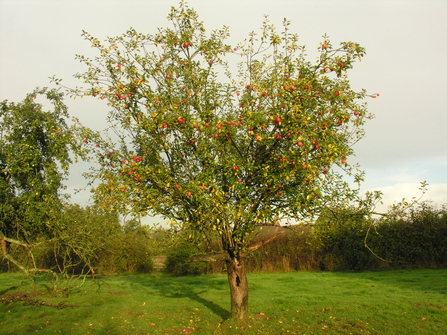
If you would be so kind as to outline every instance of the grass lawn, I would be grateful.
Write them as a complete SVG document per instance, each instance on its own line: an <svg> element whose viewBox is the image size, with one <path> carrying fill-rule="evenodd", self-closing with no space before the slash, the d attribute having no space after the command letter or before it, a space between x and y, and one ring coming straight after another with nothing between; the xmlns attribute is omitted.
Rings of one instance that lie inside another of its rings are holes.
<svg viewBox="0 0 447 335"><path fill-rule="evenodd" d="M99 287L89 282L67 297L43 295L35 296L36 300L53 304L63 303L76 306L62 309L45 306L30 306L20 302L0 304L0 334L7 334L118 334L331 334L414 334L447 334L447 270L406 270L399 271L351 273L301 272L275 274L265 273L249 274L250 318L243 322L237 322L229 319L229 290L226 275L212 275L174 278L157 275L136 275L105 278L99 282ZM0 296L19 292L33 292L29 281L20 287L21 275L1 273L0 278Z"/></svg>

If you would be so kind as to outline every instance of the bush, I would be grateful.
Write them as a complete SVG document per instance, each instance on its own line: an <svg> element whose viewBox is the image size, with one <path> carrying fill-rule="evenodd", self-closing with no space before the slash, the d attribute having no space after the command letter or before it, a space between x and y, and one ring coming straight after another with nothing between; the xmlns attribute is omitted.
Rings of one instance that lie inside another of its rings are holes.
<svg viewBox="0 0 447 335"><path fill-rule="evenodd" d="M190 263L186 262L194 255L200 253L199 248L195 246L190 243L185 242L181 242L175 245L171 251L167 256L165 264L165 272L174 276L200 275L206 272L207 265L203 263L196 263L198 262Z"/></svg>
<svg viewBox="0 0 447 335"><path fill-rule="evenodd" d="M151 256L148 241L134 233L127 233L121 232L109 240L102 252L98 255L98 259L95 266L100 273L105 274L120 274L143 273L149 273L153 271L154 265Z"/></svg>
<svg viewBox="0 0 447 335"><path fill-rule="evenodd" d="M105 241L104 245L95 262L95 266L101 274L120 274L143 273L151 273L154 269L154 264L152 258L152 250L150 240L150 234L148 229L137 220L131 220L126 222L111 236Z"/></svg>
<svg viewBox="0 0 447 335"><path fill-rule="evenodd" d="M103 211L95 207L89 207L83 208L78 205L67 205L61 213L59 218L54 223L54 234L58 238L50 239L43 236L40 243L35 245L31 248L26 248L22 246L12 245L8 246L9 253L22 264L43 269L49 269L57 273L73 274L77 275L88 273L93 269L96 273L107 274L138 273L147 273L153 271L154 266L152 261L149 231L135 219L120 225L118 214ZM10 270L8 263L4 261L0 264L0 270ZM18 270L15 266L11 270Z"/></svg>
<svg viewBox="0 0 447 335"><path fill-rule="evenodd" d="M410 212L406 217L397 219L384 219L379 222L377 229L381 238L377 238L380 251L386 259L390 259L393 268L445 268L447 265L447 210L445 206L439 209L428 203L423 203L417 208Z"/></svg>

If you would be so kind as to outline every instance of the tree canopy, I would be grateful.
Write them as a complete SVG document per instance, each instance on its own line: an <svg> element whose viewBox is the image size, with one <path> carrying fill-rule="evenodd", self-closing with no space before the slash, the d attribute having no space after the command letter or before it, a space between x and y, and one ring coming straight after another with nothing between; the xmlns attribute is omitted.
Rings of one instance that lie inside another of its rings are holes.
<svg viewBox="0 0 447 335"><path fill-rule="evenodd" d="M74 136L66 122L68 116L66 107L62 101L62 93L53 90L39 89L28 95L23 102L15 104L4 100L0 105L0 121L1 125L0 134L0 227L3 234L10 236L14 236L24 239L28 242L38 234L44 234L47 230L52 210L59 210L61 193L63 186L62 182L68 173L68 168L71 162L70 152L74 142ZM36 101L39 96L45 97L53 106L53 111L44 111L42 105Z"/></svg>
<svg viewBox="0 0 447 335"><path fill-rule="evenodd" d="M37 89L31 93L20 103L13 103L6 100L0 103L0 237L3 258L17 266L23 272L33 278L35 274L49 273L54 276L72 266L86 255L79 252L79 237L69 233L75 231L77 227L68 227L65 212L67 208L66 197L63 193L65 187L63 181L67 178L73 154L83 157L77 133L82 127L75 123L69 126L69 117L66 106L63 102L63 94L59 90ZM43 266L35 256L50 245L54 247L53 253L55 260L59 259L62 265L57 268ZM50 110L45 110L47 102L51 105ZM76 260L72 257L73 253L79 256ZM64 255L58 251L64 250ZM20 248L24 252L17 252Z"/></svg>

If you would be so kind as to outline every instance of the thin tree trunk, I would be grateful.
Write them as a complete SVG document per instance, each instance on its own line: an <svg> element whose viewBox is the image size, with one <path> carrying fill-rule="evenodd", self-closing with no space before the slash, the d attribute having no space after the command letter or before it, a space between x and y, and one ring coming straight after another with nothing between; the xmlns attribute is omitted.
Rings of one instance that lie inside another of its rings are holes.
<svg viewBox="0 0 447 335"><path fill-rule="evenodd" d="M5 257L7 255L7 251L6 242L4 238L3 237L0 241L2 253Z"/></svg>
<svg viewBox="0 0 447 335"><path fill-rule="evenodd" d="M248 283L245 270L245 265L241 258L234 258L226 261L229 285L230 285L231 303L231 314L232 318L237 319L243 319L246 317L248 310Z"/></svg>

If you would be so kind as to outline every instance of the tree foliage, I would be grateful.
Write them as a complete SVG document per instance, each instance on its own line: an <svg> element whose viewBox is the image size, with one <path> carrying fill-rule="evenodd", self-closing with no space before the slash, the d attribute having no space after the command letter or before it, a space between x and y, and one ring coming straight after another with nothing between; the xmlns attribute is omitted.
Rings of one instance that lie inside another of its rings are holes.
<svg viewBox="0 0 447 335"><path fill-rule="evenodd" d="M104 44L84 31L84 36L100 54L94 59L78 56L88 67L87 71L78 75L89 87L73 92L77 95L90 95L107 101L111 109L109 120L118 137L118 146L107 141L90 140L92 150L98 154L100 168L91 174L102 182L95 190L97 199L107 206L125 213L160 214L190 230L198 237L213 231L220 236L227 260L239 266L248 246L248 237L258 225L270 225L284 217L300 220L324 207L355 199L356 194L341 177L342 172L352 173L356 167L348 164L348 157L353 154L352 145L362 137L364 121L370 117L362 100L368 96L364 90L356 91L351 88L347 74L357 60L364 56L365 51L358 43L346 42L335 48L326 35L318 48L318 57L315 63L307 60L304 47L298 46L298 36L289 32L289 22L285 20L280 33L265 19L259 35L253 33L239 45L228 45L229 29L225 27L207 34L196 13L182 2L178 8L173 8L168 18L173 28L160 28L156 34L143 34L131 29L121 36L109 38ZM354 177L359 182L361 174Z"/></svg>
<svg viewBox="0 0 447 335"><path fill-rule="evenodd" d="M1 230L5 235L19 237L28 242L38 234L44 234L48 229L48 223L51 219L52 212L59 210L61 192L63 188L62 181L67 176L69 164L71 163L70 151L73 143L73 134L65 121L68 116L66 107L62 101L62 94L54 90L41 89L29 94L23 102L17 104L3 101L0 106L0 196L1 200L0 223ZM44 111L42 105L36 101L39 95L46 97L53 107L53 111Z"/></svg>
<svg viewBox="0 0 447 335"><path fill-rule="evenodd" d="M37 89L19 103L11 103L6 100L0 103L0 237L3 258L12 263L29 276L40 273L49 273L56 276L55 268L41 267L36 253L55 243L60 247L72 250L77 247L63 238L60 230L63 220L62 215L65 205L65 197L62 192L64 188L63 181L67 176L73 153L82 155L77 133L78 129L76 123L69 127L67 107L63 102L63 94L57 90ZM41 99L46 103L50 103L51 109L46 111ZM23 252L12 252L22 248Z"/></svg>

